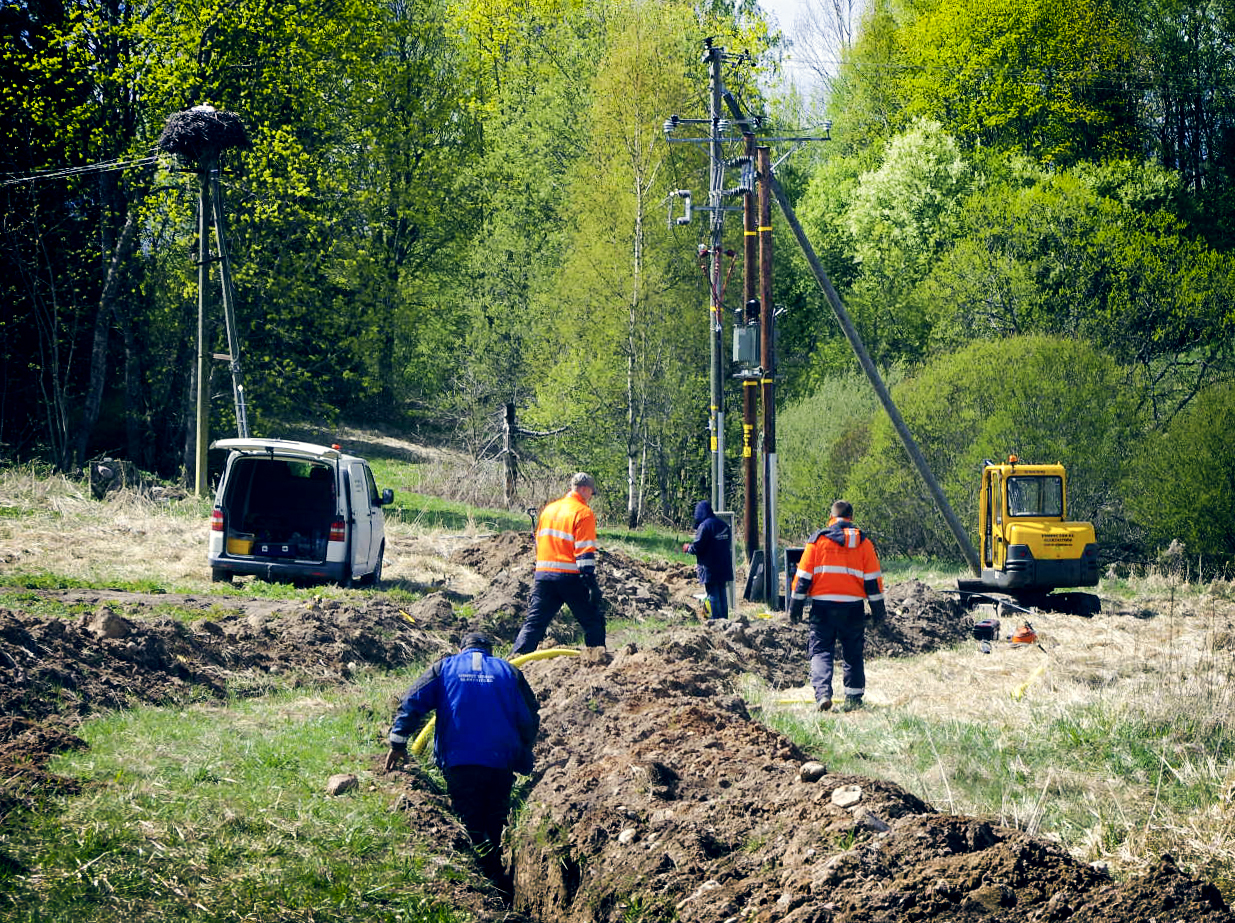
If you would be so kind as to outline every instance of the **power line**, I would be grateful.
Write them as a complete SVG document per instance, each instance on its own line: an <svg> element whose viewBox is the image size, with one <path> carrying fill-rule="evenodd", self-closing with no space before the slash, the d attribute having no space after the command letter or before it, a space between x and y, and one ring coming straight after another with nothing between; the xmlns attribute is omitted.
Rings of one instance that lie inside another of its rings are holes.
<svg viewBox="0 0 1235 923"><path fill-rule="evenodd" d="M140 158L128 160L115 159L76 167L61 168L43 171L7 178L0 182L0 188L34 182L78 176L125 171L153 164L159 161L161 155L152 154Z"/></svg>

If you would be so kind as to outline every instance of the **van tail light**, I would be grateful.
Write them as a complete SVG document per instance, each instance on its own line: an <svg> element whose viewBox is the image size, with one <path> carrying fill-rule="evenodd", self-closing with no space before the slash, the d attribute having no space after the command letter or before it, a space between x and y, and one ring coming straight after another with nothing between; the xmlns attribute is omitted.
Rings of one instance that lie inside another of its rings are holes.
<svg viewBox="0 0 1235 923"><path fill-rule="evenodd" d="M218 507L212 510L210 521L211 523L211 530L221 532L225 530L223 512Z"/></svg>
<svg viewBox="0 0 1235 923"><path fill-rule="evenodd" d="M345 541L345 523L342 519L334 521L331 525L329 533L329 541L336 542L341 542Z"/></svg>

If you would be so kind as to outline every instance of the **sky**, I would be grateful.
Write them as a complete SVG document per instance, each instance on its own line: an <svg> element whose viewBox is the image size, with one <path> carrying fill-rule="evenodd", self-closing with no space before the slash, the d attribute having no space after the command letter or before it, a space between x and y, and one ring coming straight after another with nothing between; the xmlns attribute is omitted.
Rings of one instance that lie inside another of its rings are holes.
<svg viewBox="0 0 1235 923"><path fill-rule="evenodd" d="M770 18L774 18L781 31L792 40L796 38L796 21L800 11L806 6L806 0L757 0L758 4ZM794 60L794 53L791 49L791 56L785 65L787 76L797 84L810 83L814 79L808 68Z"/></svg>

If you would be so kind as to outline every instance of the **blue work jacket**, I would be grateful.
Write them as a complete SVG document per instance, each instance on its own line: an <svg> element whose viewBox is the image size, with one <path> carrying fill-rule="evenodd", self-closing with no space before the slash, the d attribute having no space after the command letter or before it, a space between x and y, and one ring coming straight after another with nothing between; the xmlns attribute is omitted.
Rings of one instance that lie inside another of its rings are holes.
<svg viewBox="0 0 1235 923"><path fill-rule="evenodd" d="M477 646L439 660L417 679L402 700L389 736L391 745L406 744L431 710L436 713L434 756L438 767L476 765L527 773L532 770L534 745L539 728L539 704L523 673L506 661Z"/></svg>

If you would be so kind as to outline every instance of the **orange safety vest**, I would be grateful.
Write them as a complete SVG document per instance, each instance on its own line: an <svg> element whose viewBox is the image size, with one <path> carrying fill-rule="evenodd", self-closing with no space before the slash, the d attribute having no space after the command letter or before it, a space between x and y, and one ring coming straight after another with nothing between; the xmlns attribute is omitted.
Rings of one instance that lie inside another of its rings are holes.
<svg viewBox="0 0 1235 923"><path fill-rule="evenodd" d="M883 602L883 589L881 569L873 543L848 521L834 518L808 542L799 561L792 592L793 599L843 603L859 602L864 599ZM840 539L839 544L832 536Z"/></svg>
<svg viewBox="0 0 1235 923"><path fill-rule="evenodd" d="M595 514L579 494L573 490L565 496L547 505L539 517L536 539L536 575L585 574L594 573L597 547Z"/></svg>

